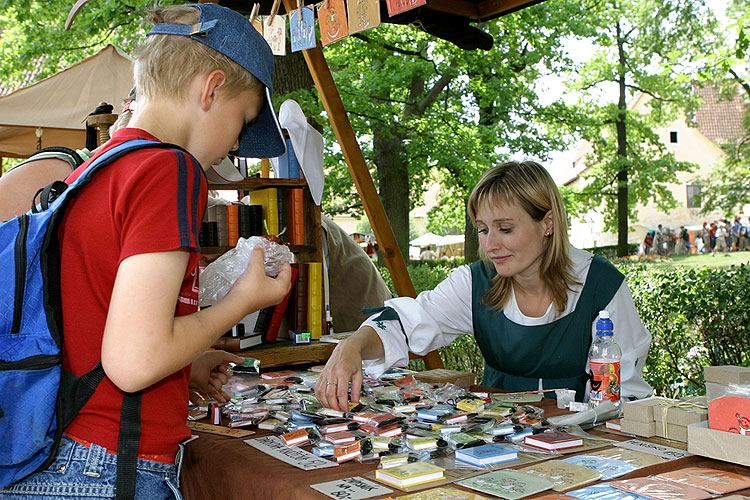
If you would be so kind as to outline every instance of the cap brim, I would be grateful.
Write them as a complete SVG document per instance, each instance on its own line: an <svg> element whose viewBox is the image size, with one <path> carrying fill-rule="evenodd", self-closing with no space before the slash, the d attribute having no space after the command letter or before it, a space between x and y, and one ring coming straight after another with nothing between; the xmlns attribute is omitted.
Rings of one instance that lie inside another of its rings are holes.
<svg viewBox="0 0 750 500"><path fill-rule="evenodd" d="M208 169L206 171L206 176L209 182L222 184L225 183L240 181L244 179L244 178L229 158L225 157L219 164L213 165Z"/></svg>
<svg viewBox="0 0 750 500"><path fill-rule="evenodd" d="M265 87L266 100L266 104L258 117L257 122L251 126L244 128L239 137L239 146L237 150L236 155L240 157L253 158L274 158L283 155L286 151L286 147L285 143L279 122L274 110L269 89Z"/></svg>

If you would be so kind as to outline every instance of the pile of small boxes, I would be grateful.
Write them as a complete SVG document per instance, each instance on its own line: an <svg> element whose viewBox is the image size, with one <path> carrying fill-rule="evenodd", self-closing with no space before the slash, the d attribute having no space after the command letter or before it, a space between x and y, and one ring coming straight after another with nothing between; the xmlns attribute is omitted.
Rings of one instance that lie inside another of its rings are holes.
<svg viewBox="0 0 750 500"><path fill-rule="evenodd" d="M696 454L730 462L750 466L750 393L750 368L728 365L707 367L704 370L709 417L708 421L690 425L688 429L688 451Z"/></svg>
<svg viewBox="0 0 750 500"><path fill-rule="evenodd" d="M676 441L687 442L688 434L688 425L708 420L708 413L705 397L682 398L678 400L659 397L653 397L637 401L624 403L623 417L620 421L622 432L642 437L660 437Z"/></svg>

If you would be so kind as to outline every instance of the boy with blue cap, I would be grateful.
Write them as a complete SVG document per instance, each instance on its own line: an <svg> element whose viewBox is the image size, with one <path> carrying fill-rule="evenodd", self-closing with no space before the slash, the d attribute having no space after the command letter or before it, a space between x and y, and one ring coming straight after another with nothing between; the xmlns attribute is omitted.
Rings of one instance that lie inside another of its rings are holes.
<svg viewBox="0 0 750 500"><path fill-rule="evenodd" d="M0 498L69 498L81 495L90 498L181 498L178 488L181 442L191 436L186 424L189 387L213 393L221 402L221 386L227 379L227 364L244 360L228 353L205 350L219 337L250 312L278 303L289 291L290 269L287 263L276 278L265 276L263 250L255 249L248 268L221 302L198 312L198 234L207 199L207 182L203 169L219 162L232 150L240 157L272 158L285 152L284 141L272 106L273 58L270 48L247 19L230 9L209 3L158 8L150 14L154 24L134 64L139 103L127 128L119 129L97 155L129 140L139 138L175 144L185 150L163 147L132 151L97 173L65 209L58 235L60 250L60 289L64 335L65 368L77 376L87 373L100 359L106 376L66 430L51 465L0 491ZM124 393L141 392L136 475L118 474L118 437ZM73 172L67 181L79 177L88 162Z"/></svg>

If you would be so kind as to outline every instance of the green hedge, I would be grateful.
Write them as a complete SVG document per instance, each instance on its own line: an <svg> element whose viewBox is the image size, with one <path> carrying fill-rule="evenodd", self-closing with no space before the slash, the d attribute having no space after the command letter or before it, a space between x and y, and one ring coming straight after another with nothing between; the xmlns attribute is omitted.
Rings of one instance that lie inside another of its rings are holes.
<svg viewBox="0 0 750 500"><path fill-rule="evenodd" d="M750 366L750 266L746 265L723 268L658 268L645 264L618 264L619 269L624 273L637 308L645 325L654 336L644 372L644 379L661 395L672 397L704 393L702 367L712 365L730 364ZM467 335L439 350L447 369L475 372L477 383L481 382L484 363L480 352L472 336ZM408 269L417 292L432 289L459 264L449 261L442 261L441 265L409 264ZM393 291L393 287L387 268L381 266L380 271ZM409 364L414 369L425 369L420 359Z"/></svg>

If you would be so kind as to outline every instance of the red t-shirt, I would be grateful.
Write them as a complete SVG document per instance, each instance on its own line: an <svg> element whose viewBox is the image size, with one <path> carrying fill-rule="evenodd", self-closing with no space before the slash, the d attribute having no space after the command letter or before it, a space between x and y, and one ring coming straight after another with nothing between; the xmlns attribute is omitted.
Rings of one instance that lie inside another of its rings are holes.
<svg viewBox="0 0 750 500"><path fill-rule="evenodd" d="M129 153L99 171L71 202L63 218L59 233L61 252L61 293L63 313L65 367L78 376L88 372L101 358L102 337L119 262L132 255L189 248L190 257L175 309L175 317L192 313L198 309L197 267L200 247L198 241L200 226L207 199L207 182L201 164L183 152L166 149L146 149ZM142 394L140 454L173 454L178 450L178 443L191 435L186 425L190 367L188 366L144 390ZM105 376L92 397L66 430L70 434L113 450L117 449L120 415L123 393ZM103 149L108 149L127 140L139 138L159 140L144 130L125 128L117 131ZM69 176L68 181L76 179L90 162L86 162Z"/></svg>

